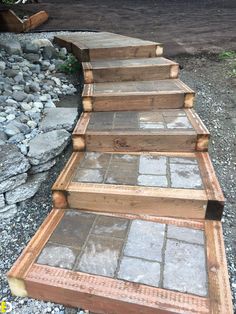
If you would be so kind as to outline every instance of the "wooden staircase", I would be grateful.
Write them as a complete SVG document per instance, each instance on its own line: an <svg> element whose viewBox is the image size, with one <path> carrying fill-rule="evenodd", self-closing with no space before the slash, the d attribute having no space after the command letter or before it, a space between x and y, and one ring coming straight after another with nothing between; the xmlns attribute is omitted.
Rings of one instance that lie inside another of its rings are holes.
<svg viewBox="0 0 236 314"><path fill-rule="evenodd" d="M85 308L95 313L111 314L138 313L233 313L224 247L221 221L224 198L208 154L209 132L193 109L194 92L178 79L179 65L162 57L162 44L104 32L93 33L74 33L55 37L55 41L69 50L82 62L85 83L82 97L84 112L81 116L72 135L74 152L53 187L53 209L8 274L8 280L13 294L51 301L71 306Z"/></svg>

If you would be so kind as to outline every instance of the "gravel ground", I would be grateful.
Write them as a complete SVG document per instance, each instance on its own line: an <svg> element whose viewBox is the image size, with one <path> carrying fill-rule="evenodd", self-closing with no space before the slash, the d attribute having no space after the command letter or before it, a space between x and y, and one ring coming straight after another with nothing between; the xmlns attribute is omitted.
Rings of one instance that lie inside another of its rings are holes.
<svg viewBox="0 0 236 314"><path fill-rule="evenodd" d="M182 80L197 91L196 109L202 119L208 128L211 134L211 139L210 154L226 198L227 200L224 212L223 224L229 272L234 301L236 311L236 267L234 258L236 254L236 229L235 194L236 196L235 171L236 153L235 149L236 113L236 79L228 78L227 77L230 64L226 61L219 62L215 56L207 55L202 56L180 57L177 60L183 68L181 75ZM51 187L71 153L71 145L60 158L55 166L50 170L49 174L48 181L43 184L35 197L23 203L16 216L10 219L2 221L0 227L0 254L1 258L0 263L0 299L9 301L13 303L13 313L36 313L65 313L69 314L83 313L82 311L68 308L48 302L35 301L31 299L23 298L15 298L11 296L7 283L5 275L45 218L51 209ZM52 39L53 33L41 34L19 35L29 38L28 36ZM0 40L5 35L0 34Z"/></svg>

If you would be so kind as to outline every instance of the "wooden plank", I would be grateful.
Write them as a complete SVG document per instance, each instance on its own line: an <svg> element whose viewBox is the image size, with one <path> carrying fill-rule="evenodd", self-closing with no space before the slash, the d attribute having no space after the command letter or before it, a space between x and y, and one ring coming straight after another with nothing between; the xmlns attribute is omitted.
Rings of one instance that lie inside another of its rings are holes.
<svg viewBox="0 0 236 314"><path fill-rule="evenodd" d="M23 31L25 32L36 28L44 23L48 20L49 16L47 12L45 11L40 11L35 14L31 16L26 20L23 23Z"/></svg>
<svg viewBox="0 0 236 314"><path fill-rule="evenodd" d="M205 298L172 291L163 289L150 287L145 285L132 283L110 278L97 276L58 268L34 264L26 278L26 285L29 295L33 298L52 301L76 307L86 308L96 313L119 314L129 313L132 314L141 314L145 313L150 314L158 313L162 314L179 313L194 313L198 314L209 313L209 300Z"/></svg>
<svg viewBox="0 0 236 314"><path fill-rule="evenodd" d="M24 279L33 263L34 263L42 249L48 240L51 234L56 227L60 221L64 214L64 210L53 209L50 213L45 220L22 253L20 257L16 261L7 275L12 294L23 297L28 295L27 289L25 286Z"/></svg>
<svg viewBox="0 0 236 314"><path fill-rule="evenodd" d="M158 43L134 38L112 33L104 32L76 32L68 36L68 35L55 36L56 43L66 47L70 42L71 50L79 60L85 62L93 60L102 59L118 59L141 58L145 58L154 57L162 55L163 51L162 45Z"/></svg>
<svg viewBox="0 0 236 314"><path fill-rule="evenodd" d="M225 254L225 250L223 237L222 226L220 222L216 221L206 221L205 226L206 244L208 267L209 294L210 302L210 313L219 314L233 314L233 309L231 293L229 282L227 267L227 263Z"/></svg>
<svg viewBox="0 0 236 314"><path fill-rule="evenodd" d="M225 201L225 199L218 180L215 173L214 169L209 156L207 153L199 153L199 166L201 170L203 182L204 182L206 192L208 199L208 203L206 213L206 219L210 219L221 220L222 215Z"/></svg>
<svg viewBox="0 0 236 314"><path fill-rule="evenodd" d="M110 185L96 184L70 183L67 189L67 200L69 208L79 208L87 210L109 212L136 214L142 214L174 217L196 219L204 219L205 215L205 210L207 202L206 193L202 190L193 190L156 188L132 186Z"/></svg>
<svg viewBox="0 0 236 314"><path fill-rule="evenodd" d="M208 130L204 124L201 120L197 113L193 110L185 109L185 111L195 130L197 131L198 135L198 136L195 149L197 150L195 151L208 151L209 140L210 138L210 134Z"/></svg>
<svg viewBox="0 0 236 314"><path fill-rule="evenodd" d="M84 74L84 80L86 84L96 82L109 82L132 81L153 80L175 78L179 77L178 76L179 67L177 63L161 57L157 58L128 59L126 60L105 60L92 62L88 62L82 63L83 70Z"/></svg>
<svg viewBox="0 0 236 314"><path fill-rule="evenodd" d="M74 151L81 151L85 150L86 143L85 139L85 135L86 131L90 118L90 113L87 113L85 112L81 114L80 118L77 123L75 128L72 134L73 147ZM79 134L79 136L76 136L76 134Z"/></svg>
<svg viewBox="0 0 236 314"><path fill-rule="evenodd" d="M178 79L172 79L170 80L140 81L97 83L84 85L84 89L82 94L84 111L121 111L127 110L131 111L136 110L153 110L163 108L173 109L187 107L189 108L193 106L194 92Z"/></svg>
<svg viewBox="0 0 236 314"><path fill-rule="evenodd" d="M11 10L2 10L4 11L0 11L0 19L1 21L0 26L0 30L3 31L13 32L20 33L23 31L23 23L21 19Z"/></svg>

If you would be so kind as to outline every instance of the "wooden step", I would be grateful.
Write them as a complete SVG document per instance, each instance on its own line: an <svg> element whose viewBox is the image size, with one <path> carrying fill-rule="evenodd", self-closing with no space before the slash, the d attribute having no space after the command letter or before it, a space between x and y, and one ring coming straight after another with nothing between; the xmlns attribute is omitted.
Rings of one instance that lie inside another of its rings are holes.
<svg viewBox="0 0 236 314"><path fill-rule="evenodd" d="M103 83L85 84L82 95L83 101L82 99L84 111L131 111L136 110L140 111L145 110L167 109L190 108L193 106L194 95L194 91L187 87L183 82L178 79L169 79L167 80L145 81L113 82Z"/></svg>
<svg viewBox="0 0 236 314"><path fill-rule="evenodd" d="M172 78L177 78L179 70L179 65L172 61L162 57L158 57L154 58L129 59L123 60L100 60L88 62L83 62L82 64L84 75L84 83L91 83L98 82L96 83L107 82L135 81L167 79Z"/></svg>
<svg viewBox="0 0 236 314"><path fill-rule="evenodd" d="M99 214L70 210L69 211L53 209L21 255L8 273L8 280L13 295L37 299L59 303L68 306L86 309L96 313L117 314L191 313L198 314L212 313L217 314L233 314L232 304L221 223L217 221L190 221L176 219L129 215L115 215Z"/></svg>
<svg viewBox="0 0 236 314"><path fill-rule="evenodd" d="M127 152L146 151L199 151L207 151L208 147L209 135L208 131L194 110L188 109L170 109L166 110L159 110L151 112L124 111L116 112L86 112L82 114L76 126L72 136L73 142L73 151L98 151L102 152L111 151Z"/></svg>
<svg viewBox="0 0 236 314"><path fill-rule="evenodd" d="M122 153L74 152L52 188L54 207L59 208L81 208L86 210L134 214L145 214L159 216L165 216L196 219L221 219L224 202L224 198L209 157L208 153Z"/></svg>
<svg viewBox="0 0 236 314"><path fill-rule="evenodd" d="M72 52L79 60L84 62L96 60L101 59L122 59L141 58L145 58L161 56L163 52L162 44L154 42L135 38L112 33L106 32L73 32L65 35L55 36L54 41L61 46L66 47L68 51Z"/></svg>

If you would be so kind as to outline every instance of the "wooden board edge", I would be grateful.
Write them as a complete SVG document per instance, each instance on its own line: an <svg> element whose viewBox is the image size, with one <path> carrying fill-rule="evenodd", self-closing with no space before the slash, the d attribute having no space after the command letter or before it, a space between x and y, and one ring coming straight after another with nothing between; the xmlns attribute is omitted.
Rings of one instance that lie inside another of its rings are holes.
<svg viewBox="0 0 236 314"><path fill-rule="evenodd" d="M208 130L204 124L199 116L194 109L184 109L185 112L187 116L194 128L197 132L197 133L206 135L210 135L209 131Z"/></svg>
<svg viewBox="0 0 236 314"><path fill-rule="evenodd" d="M26 290L24 279L26 275L35 261L54 230L61 220L64 214L63 210L53 209L46 218L35 234L21 254L20 256L13 265L7 274L7 276L10 288L13 295L20 296L24 297L28 295L27 288Z"/></svg>
<svg viewBox="0 0 236 314"><path fill-rule="evenodd" d="M6 26L5 30L10 32L14 32L19 33L23 32L23 23L21 19L16 15L14 11L10 9L6 9L6 10L0 12L1 24L5 25ZM11 21L8 20L10 19ZM13 27L12 25L13 23Z"/></svg>
<svg viewBox="0 0 236 314"><path fill-rule="evenodd" d="M233 314L233 310L232 299L229 282L229 278L227 268L227 263L225 254L225 250L223 236L222 226L220 222L216 221L205 221L206 248L207 253L208 267L208 280L210 304L211 309L210 313L219 314Z"/></svg>
<svg viewBox="0 0 236 314"><path fill-rule="evenodd" d="M85 112L83 112L80 117L76 124L76 125L73 131L72 135L84 135L86 132L89 121L91 117L91 113Z"/></svg>
<svg viewBox="0 0 236 314"><path fill-rule="evenodd" d="M45 11L40 11L35 14L31 16L25 21L23 23L23 31L25 32L36 28L44 23L48 20L49 16L47 12Z"/></svg>
<svg viewBox="0 0 236 314"><path fill-rule="evenodd" d="M159 314L182 313L193 313L197 314L204 313L209 313L209 299L205 298L173 291L147 286L137 283L133 283L116 279L89 274L37 264L34 264L27 276L26 281L26 286L29 292L29 296L66 304L75 307L80 307L85 308L97 313L106 313L121 314L125 313L134 314L139 314L143 313L150 314L161 313Z"/></svg>
<svg viewBox="0 0 236 314"><path fill-rule="evenodd" d="M170 67L170 77L171 79L175 79L178 78L179 74L179 64L171 64Z"/></svg>
<svg viewBox="0 0 236 314"><path fill-rule="evenodd" d="M64 47L68 50L67 51L71 53L72 51L72 45L70 40L66 40L66 38L61 36L54 36L53 42L58 45L62 47Z"/></svg>

